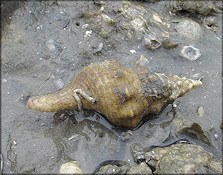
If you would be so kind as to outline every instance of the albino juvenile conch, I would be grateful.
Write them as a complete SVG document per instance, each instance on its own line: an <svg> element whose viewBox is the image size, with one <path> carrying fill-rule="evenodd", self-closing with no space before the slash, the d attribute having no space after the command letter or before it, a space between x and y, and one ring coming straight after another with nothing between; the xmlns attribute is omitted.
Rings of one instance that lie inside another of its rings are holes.
<svg viewBox="0 0 223 175"><path fill-rule="evenodd" d="M66 88L54 93L43 96L33 97L28 100L28 107L35 110L46 112L51 112L66 109L73 109L77 110L86 109L91 109L99 112L107 117L109 121L118 126L132 127L136 127L144 116L150 113L157 114L161 111L162 107L166 104L172 103L175 99L182 96L187 92L197 87L203 85L201 81L184 78L180 78L176 75L170 76L166 76L162 73L152 73L142 66L138 66L133 69L124 66L114 59L108 61L93 63L83 69Z"/></svg>

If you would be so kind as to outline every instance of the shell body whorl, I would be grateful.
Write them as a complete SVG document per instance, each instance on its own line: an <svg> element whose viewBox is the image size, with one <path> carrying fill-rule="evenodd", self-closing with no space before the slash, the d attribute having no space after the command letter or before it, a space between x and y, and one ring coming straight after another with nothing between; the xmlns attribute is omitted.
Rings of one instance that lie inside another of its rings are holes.
<svg viewBox="0 0 223 175"><path fill-rule="evenodd" d="M187 92L203 84L198 80L193 80L184 78L180 78L176 75L172 76L166 76L161 73L151 73L144 67L140 66L133 69L124 66L117 61L113 59L111 60L97 63L93 63L83 69L73 80L68 87L56 93L29 99L28 106L29 108L41 111L50 112L65 109L78 109L77 101L75 99L73 95L75 89L80 89L97 100L93 103L92 103L83 98L81 98L83 109L92 109L101 113L107 117L109 121L118 126L132 127L136 127L144 116L150 113L159 113L164 105L168 103L172 103L177 97L182 96Z"/></svg>

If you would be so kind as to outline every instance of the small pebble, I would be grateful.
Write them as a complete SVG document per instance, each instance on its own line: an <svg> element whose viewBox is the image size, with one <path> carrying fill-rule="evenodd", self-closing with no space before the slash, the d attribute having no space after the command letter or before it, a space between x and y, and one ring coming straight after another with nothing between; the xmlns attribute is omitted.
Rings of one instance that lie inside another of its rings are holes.
<svg viewBox="0 0 223 175"><path fill-rule="evenodd" d="M143 55L139 56L141 57L136 61L136 64L140 66L144 66L149 63L148 59Z"/></svg>
<svg viewBox="0 0 223 175"><path fill-rule="evenodd" d="M84 37L87 37L91 35L92 34L92 30L88 30L90 31L86 31Z"/></svg>
<svg viewBox="0 0 223 175"><path fill-rule="evenodd" d="M84 29L89 27L89 24L85 24L81 27Z"/></svg>
<svg viewBox="0 0 223 175"><path fill-rule="evenodd" d="M50 39L46 41L45 44L49 50L50 50L51 54L56 55L58 55L62 50L61 46L59 44L55 43L56 42L52 39Z"/></svg>
<svg viewBox="0 0 223 175"><path fill-rule="evenodd" d="M55 81L55 85L58 90L60 90L64 87L64 83L62 79L59 79Z"/></svg>
<svg viewBox="0 0 223 175"><path fill-rule="evenodd" d="M127 131L122 133L121 137L122 141L126 142L132 140L132 131L130 130Z"/></svg>
<svg viewBox="0 0 223 175"><path fill-rule="evenodd" d="M197 111L200 117L203 117L204 115L204 110L203 106L201 106L197 109L199 110Z"/></svg>
<svg viewBox="0 0 223 175"><path fill-rule="evenodd" d="M66 19L68 20L65 20L63 24L63 28L65 28L69 25L70 21L70 19Z"/></svg>
<svg viewBox="0 0 223 175"><path fill-rule="evenodd" d="M218 139L219 135L218 137L218 134L214 134L215 139Z"/></svg>
<svg viewBox="0 0 223 175"><path fill-rule="evenodd" d="M137 52L134 50L130 50L130 51L132 54Z"/></svg>
<svg viewBox="0 0 223 175"><path fill-rule="evenodd" d="M2 80L4 84L5 83L8 81L5 79Z"/></svg>
<svg viewBox="0 0 223 175"><path fill-rule="evenodd" d="M103 47L103 43L100 43L96 49L94 49L94 53L100 52L101 51Z"/></svg>
<svg viewBox="0 0 223 175"><path fill-rule="evenodd" d="M60 21L62 18L59 16L54 16L54 18L55 20Z"/></svg>
<svg viewBox="0 0 223 175"><path fill-rule="evenodd" d="M47 47L50 51L52 51L56 50L55 44L53 39L50 39L45 42L45 43Z"/></svg>

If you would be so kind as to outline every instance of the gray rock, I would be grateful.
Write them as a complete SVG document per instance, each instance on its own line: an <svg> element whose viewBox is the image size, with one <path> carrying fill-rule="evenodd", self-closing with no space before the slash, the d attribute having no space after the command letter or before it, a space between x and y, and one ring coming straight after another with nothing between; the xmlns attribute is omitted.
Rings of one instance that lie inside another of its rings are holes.
<svg viewBox="0 0 223 175"><path fill-rule="evenodd" d="M133 158L136 163L140 162L145 160L145 153L142 146L138 143L133 143L135 144L130 145L130 151Z"/></svg>
<svg viewBox="0 0 223 175"><path fill-rule="evenodd" d="M201 26L196 22L190 19L184 19L186 20L182 20L175 28L180 35L186 39L190 41L197 42L201 37L203 32Z"/></svg>
<svg viewBox="0 0 223 175"><path fill-rule="evenodd" d="M198 13L206 16L207 15L212 13L213 12L217 12L217 10L214 5L212 1L192 1L180 0L178 1L169 1L169 7L171 11L175 13L178 12L183 11L187 11L191 13Z"/></svg>
<svg viewBox="0 0 223 175"><path fill-rule="evenodd" d="M208 145L212 145L212 141L210 137L210 135L207 131L203 130L203 129L198 123L194 122L183 116L182 115L179 111L176 111L176 113L170 125L171 129L172 136L177 138L177 135L185 135L192 138L196 139ZM172 112L171 112L167 115L171 115Z"/></svg>
<svg viewBox="0 0 223 175"><path fill-rule="evenodd" d="M139 165L131 167L131 169L125 174L152 174L152 171L148 165L144 162L140 163Z"/></svg>
<svg viewBox="0 0 223 175"><path fill-rule="evenodd" d="M149 152L147 154L148 157L150 154L150 161L152 160L156 161L156 164L154 174L187 174L185 173L194 174L205 174L209 173L211 174L222 173L222 160L220 160L216 158L210 153L204 150L201 146L190 144L175 144L168 147L160 148L155 148Z"/></svg>

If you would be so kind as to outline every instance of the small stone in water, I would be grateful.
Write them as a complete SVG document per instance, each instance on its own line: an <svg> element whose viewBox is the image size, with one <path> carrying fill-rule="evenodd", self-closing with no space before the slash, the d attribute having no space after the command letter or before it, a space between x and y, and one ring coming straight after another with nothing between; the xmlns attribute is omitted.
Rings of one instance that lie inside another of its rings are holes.
<svg viewBox="0 0 223 175"><path fill-rule="evenodd" d="M63 88L64 87L64 83L62 79L59 79L55 81L56 88L59 90Z"/></svg>
<svg viewBox="0 0 223 175"><path fill-rule="evenodd" d="M204 110L203 106L201 106L197 109L199 110L197 111L200 117L203 117L204 115Z"/></svg>
<svg viewBox="0 0 223 175"><path fill-rule="evenodd" d="M130 130L126 131L128 132L123 132L121 136L121 138L124 142L128 141L132 139L132 131Z"/></svg>

